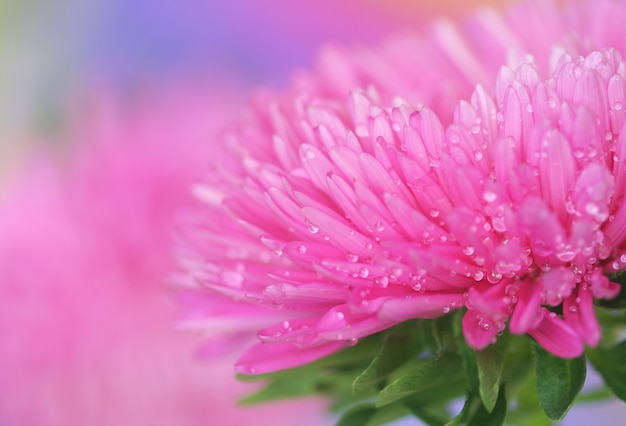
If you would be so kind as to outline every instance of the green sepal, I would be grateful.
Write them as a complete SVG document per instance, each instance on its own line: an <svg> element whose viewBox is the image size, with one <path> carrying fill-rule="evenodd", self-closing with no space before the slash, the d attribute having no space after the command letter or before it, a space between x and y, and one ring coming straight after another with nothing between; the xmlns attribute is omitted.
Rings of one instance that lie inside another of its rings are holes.
<svg viewBox="0 0 626 426"><path fill-rule="evenodd" d="M480 396L474 393L470 394L467 398L461 412L456 417L446 424L446 426L499 426L503 425L507 414L507 406L506 393L503 388L498 391L497 401L491 412L487 411Z"/></svg>
<svg viewBox="0 0 626 426"><path fill-rule="evenodd" d="M502 352L499 347L494 344L476 353L476 362L478 370L479 388L479 395L487 411L492 412L495 408L496 404L498 400L504 363L504 357Z"/></svg>
<svg viewBox="0 0 626 426"><path fill-rule="evenodd" d="M365 370L352 382L352 391L358 394L378 390L377 387L382 382L394 371L403 365L413 356L417 355L420 349L418 344L406 334L390 334L385 339L378 353Z"/></svg>
<svg viewBox="0 0 626 426"><path fill-rule="evenodd" d="M362 404L354 407L346 411L340 418L336 426L361 426L366 425L376 412L377 408L371 404Z"/></svg>
<svg viewBox="0 0 626 426"><path fill-rule="evenodd" d="M436 388L440 386L446 386L448 381L452 380L457 376L461 376L461 364L458 357L450 355L445 355L436 360L431 358L418 360L411 370L402 376L392 382L379 392L376 402L376 406L381 407L421 391Z"/></svg>
<svg viewBox="0 0 626 426"><path fill-rule="evenodd" d="M561 358L548 352L539 345L535 345L536 373L536 386L538 399L541 406L548 417L555 420L561 420L566 414L573 404L576 397L581 390L586 378L586 361L584 356L576 358L570 359Z"/></svg>

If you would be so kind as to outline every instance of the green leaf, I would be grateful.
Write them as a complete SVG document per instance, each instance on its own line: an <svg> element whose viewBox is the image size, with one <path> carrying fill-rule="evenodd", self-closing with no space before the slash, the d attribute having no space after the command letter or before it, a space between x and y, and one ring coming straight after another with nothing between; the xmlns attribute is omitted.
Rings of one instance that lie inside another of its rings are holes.
<svg viewBox="0 0 626 426"><path fill-rule="evenodd" d="M337 426L381 426L412 414L408 408L402 404L391 404L381 408L378 408L371 404L361 404L346 411L341 417Z"/></svg>
<svg viewBox="0 0 626 426"><path fill-rule="evenodd" d="M593 349L588 349L587 354L591 363L600 374L611 391L621 400L626 401L626 339L610 348L604 348L600 347Z"/></svg>
<svg viewBox="0 0 626 426"><path fill-rule="evenodd" d="M381 390L376 401L376 406L380 407L421 391L437 387L442 384L445 384L460 373L460 363L458 357L449 356L445 356L437 360L429 359L419 360L418 365L405 375L397 379Z"/></svg>
<svg viewBox="0 0 626 426"><path fill-rule="evenodd" d="M476 352L476 360L478 369L479 387L479 394L485 407L488 412L492 412L497 404L504 363L504 358L499 348L495 345L492 345L483 350Z"/></svg>
<svg viewBox="0 0 626 426"><path fill-rule="evenodd" d="M536 359L536 385L539 402L545 413L552 419L560 421L571 407L576 397L582 388L586 375L586 364L584 356L572 359L566 359L558 357L548 352L537 344L535 349Z"/></svg>
<svg viewBox="0 0 626 426"><path fill-rule="evenodd" d="M345 412L338 421L337 426L362 426L366 424L372 417L376 413L377 408L370 404L366 404L357 406Z"/></svg>
<svg viewBox="0 0 626 426"><path fill-rule="evenodd" d="M457 350L461 357L463 367L469 381L469 392L478 392L479 387L478 368L476 358L476 351L468 345L462 331L462 320L463 316L461 314L457 314L453 326L453 331Z"/></svg>
<svg viewBox="0 0 626 426"><path fill-rule="evenodd" d="M257 404L279 399L298 397L310 395L315 393L315 383L311 380L282 380L269 383L267 386L239 400L239 403L245 405Z"/></svg>
<svg viewBox="0 0 626 426"><path fill-rule="evenodd" d="M390 404L383 407L379 407L371 418L363 426L380 426L385 425L391 422L404 417L411 415L413 413L404 404L398 403Z"/></svg>
<svg viewBox="0 0 626 426"><path fill-rule="evenodd" d="M483 404L479 395L471 394L467 398L462 410L455 418L448 422L446 426L500 426L504 424L507 412L507 403L504 389L497 391L499 395L492 411L488 412Z"/></svg>
<svg viewBox="0 0 626 426"><path fill-rule="evenodd" d="M418 351L418 347L410 341L408 335L389 335L385 340L379 352L366 369L353 381L352 388L354 393L365 393L369 391L376 390L376 386L389 376L388 375L401 366L413 355Z"/></svg>
<svg viewBox="0 0 626 426"><path fill-rule="evenodd" d="M409 407L414 416L418 418L428 426L439 426L448 422L450 416L446 407L442 405L422 405L410 404Z"/></svg>

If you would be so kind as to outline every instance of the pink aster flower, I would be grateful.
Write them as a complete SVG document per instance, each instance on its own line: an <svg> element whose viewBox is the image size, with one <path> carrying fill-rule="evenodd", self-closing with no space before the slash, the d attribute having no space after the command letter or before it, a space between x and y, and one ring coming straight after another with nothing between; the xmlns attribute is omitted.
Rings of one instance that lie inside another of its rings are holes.
<svg viewBox="0 0 626 426"><path fill-rule="evenodd" d="M197 344L198 336L172 329L176 311L165 295L165 280L172 268L170 235L174 210L190 203L191 197L186 189L202 170L204 159L214 148L204 143L216 130L218 121L232 110L227 91L211 90L207 97L184 90L175 90L130 106L105 92L85 103L71 132L74 144L61 165L48 155L29 159L27 170L10 181L0 201L0 335L0 424L21 426L110 425L144 426L151 425L263 424L267 425L305 423L316 426L324 422L322 401L303 401L251 409L236 406L236 399L252 388L234 380L232 354L224 349L205 364L188 354ZM212 330L205 330L205 338L213 336Z"/></svg>
<svg viewBox="0 0 626 426"><path fill-rule="evenodd" d="M466 33L448 23L436 24L429 38L396 38L375 51L342 52L334 49L323 55L320 76L299 76L293 90L285 95L263 94L252 104L248 120L223 140L231 155L214 164L205 182L194 189L204 205L203 215L184 229L188 243L180 256L190 287L197 289L197 298L210 299L211 294L220 294L282 313L280 322L260 324L259 342L242 355L236 367L245 374L272 371L302 364L357 343L358 339L413 318L435 318L464 308L463 332L471 347L483 349L508 325L512 333L529 334L551 353L567 358L581 355L584 344L597 345L601 333L592 306L594 299L614 297L620 289L603 274L626 269L626 208L624 203L626 138L624 124L626 66L622 33L626 10L620 2L578 3L561 14L555 7L532 1L514 8L507 19L485 11L468 23ZM208 316L222 313L205 304Z"/></svg>

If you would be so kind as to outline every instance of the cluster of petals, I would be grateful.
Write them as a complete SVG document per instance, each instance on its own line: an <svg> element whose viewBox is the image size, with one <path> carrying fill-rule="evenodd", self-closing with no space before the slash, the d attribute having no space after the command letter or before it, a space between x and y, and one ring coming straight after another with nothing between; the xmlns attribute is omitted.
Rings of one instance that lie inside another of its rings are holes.
<svg viewBox="0 0 626 426"><path fill-rule="evenodd" d="M186 245L179 258L198 294L217 293L283 313L281 321L260 326L259 341L240 357L237 369L246 373L272 371L305 363L356 343L361 338L414 318L431 319L464 308L463 334L475 350L489 346L506 327L514 334L529 334L551 353L564 357L580 356L585 345L597 345L601 335L592 300L615 297L621 289L605 275L626 269L626 133L623 129L626 110L626 66L620 46L594 49L553 49L548 58L517 57L515 66L501 68L491 83L479 84L446 113L448 100L437 104L435 94L450 82L462 92L475 77L461 72L440 83L433 76L407 90L407 95L427 100L416 104L386 86L410 81L411 71L384 59L393 84L374 77L342 97L339 83L348 71L321 80L303 79L289 95L261 94L252 107L249 120L229 133L223 141L232 155L221 158L194 192L204 204L202 215L184 229ZM487 77L491 74L471 54L464 59ZM359 68L344 58L345 69L357 76ZM463 54L461 45L453 43L456 53Z"/></svg>

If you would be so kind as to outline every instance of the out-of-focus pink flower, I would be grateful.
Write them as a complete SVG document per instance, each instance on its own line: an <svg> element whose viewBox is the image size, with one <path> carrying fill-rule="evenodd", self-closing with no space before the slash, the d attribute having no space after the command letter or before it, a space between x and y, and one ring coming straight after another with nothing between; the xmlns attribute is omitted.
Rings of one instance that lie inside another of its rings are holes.
<svg viewBox="0 0 626 426"><path fill-rule="evenodd" d="M508 320L512 333L529 333L548 350L562 357L580 356L584 344L596 345L601 335L592 307L593 298L612 298L620 289L602 274L626 268L626 206L624 202L626 138L624 119L626 64L623 38L613 37L625 21L626 10L620 2L579 2L561 15L555 8L535 1L517 6L507 19L486 11L476 17L465 34L446 22L435 25L430 39L397 38L374 52L339 53L335 50L323 57L321 76L299 76L293 91L285 95L262 94L251 108L248 121L224 139L232 155L214 165L204 185L196 187L196 194L206 205L203 216L185 230L188 243L180 261L189 272L187 285L198 288L198 298L214 292L284 313L281 321L260 326L259 342L240 357L237 369L248 374L271 371L306 363L410 318L435 318L460 308L467 308L462 327L468 343L478 350L493 342ZM549 48L529 33L546 34L538 28L548 28ZM221 314L207 305L208 316ZM496 71L507 59L511 66ZM550 307L563 308L560 316ZM603 31L582 31L603 26Z"/></svg>
<svg viewBox="0 0 626 426"><path fill-rule="evenodd" d="M199 338L171 328L177 313L174 304L167 300L164 280L172 270L171 239L174 211L190 203L189 186L200 175L207 157L214 152L213 139L219 119L234 110L226 90L211 90L202 94L182 91L144 100L132 107L103 93L84 105L85 109L78 112L72 138L76 144L64 159L41 156L20 179L13 179L0 205L0 337L0 424L29 426L78 425L150 425L265 424L324 423L322 402L285 403L254 409L235 407L237 397L251 388L235 381L231 356L226 352L215 356L211 362L201 363L189 354Z"/></svg>

